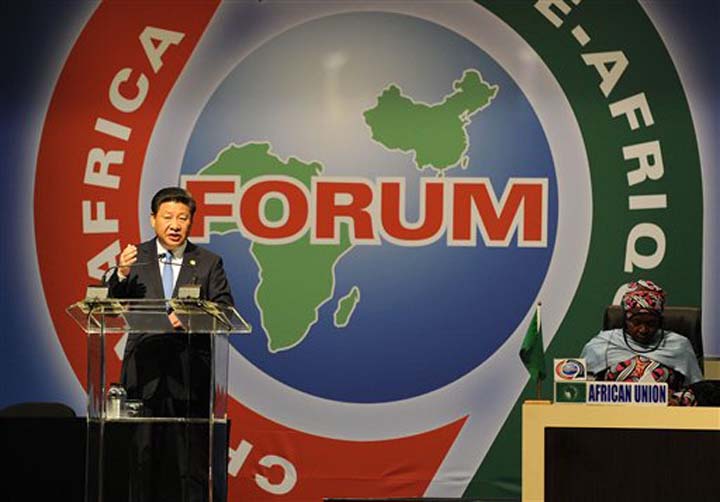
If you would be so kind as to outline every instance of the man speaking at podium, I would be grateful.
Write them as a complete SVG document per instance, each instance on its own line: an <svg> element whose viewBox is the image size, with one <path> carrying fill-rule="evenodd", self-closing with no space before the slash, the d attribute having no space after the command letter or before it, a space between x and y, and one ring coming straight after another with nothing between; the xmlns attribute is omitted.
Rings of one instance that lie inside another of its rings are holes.
<svg viewBox="0 0 720 502"><path fill-rule="evenodd" d="M233 299L221 257L188 241L188 237L197 205L190 193L180 187L168 187L160 190L152 197L150 221L157 237L137 245L128 244L120 254L117 268L109 280L110 294L113 298L150 299L171 298L176 295L179 287L192 284L200 286L200 298L233 307ZM128 335L121 371L121 381L127 392L127 398L141 400L145 417L205 418L209 417L211 361L210 337L206 335L188 335L180 329L176 333ZM131 491L143 492L131 500L205 500L207 492L207 436L194 434L170 427L162 431L149 427L139 428L135 443L132 447L140 476L131 481ZM170 321L175 328L182 327L174 314L169 312Z"/></svg>
<svg viewBox="0 0 720 502"><path fill-rule="evenodd" d="M139 298L154 299L171 298L176 294L178 286L193 284L200 285L200 298L232 307L233 299L221 258L217 255L193 244L187 240L197 205L190 193L180 187L166 187L157 192L152 199L150 221L157 237L136 246L129 244L121 253L117 269L109 281L111 296L115 298ZM210 348L208 336L199 337L187 348L188 337L144 334L128 337L123 360L121 380L128 393L128 399L142 399L144 405L153 416L178 417L208 417ZM177 327L177 319L170 313L172 323ZM188 375L201 378L194 378L189 382L185 381ZM187 400L188 383L191 400Z"/></svg>

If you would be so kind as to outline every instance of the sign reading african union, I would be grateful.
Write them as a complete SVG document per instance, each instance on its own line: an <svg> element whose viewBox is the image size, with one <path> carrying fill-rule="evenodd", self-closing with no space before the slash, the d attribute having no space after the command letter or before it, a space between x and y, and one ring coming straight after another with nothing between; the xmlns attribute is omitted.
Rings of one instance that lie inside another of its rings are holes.
<svg viewBox="0 0 720 502"><path fill-rule="evenodd" d="M598 329L598 313L630 278L647 273L673 292L673 303L699 304L702 197L696 139L684 92L667 51L643 9L636 2L613 3L613 17L593 3L553 2L308 2L300 10L291 2L180 2L170 10L158 3L101 3L87 21L58 78L40 139L35 192L36 241L45 297L59 338L78 380L85 382L84 348L63 310L114 262L122 247L149 237L147 200L161 185L187 186L199 203L190 237L223 257L238 309L255 328L252 336L232 341L228 412L233 423L229 465L230 500L318 500L324 497L504 496L519 491L519 436L517 412L528 379L517 352L536 302L542 300L548 356L573 356ZM87 279L70 285L59 273ZM78 223L61 230L56 218ZM517 486L508 490L503 480L517 477Z"/></svg>
<svg viewBox="0 0 720 502"><path fill-rule="evenodd" d="M587 387L586 398L588 404L613 404L656 405L667 406L669 400L668 391L668 387L667 382L586 382Z"/></svg>

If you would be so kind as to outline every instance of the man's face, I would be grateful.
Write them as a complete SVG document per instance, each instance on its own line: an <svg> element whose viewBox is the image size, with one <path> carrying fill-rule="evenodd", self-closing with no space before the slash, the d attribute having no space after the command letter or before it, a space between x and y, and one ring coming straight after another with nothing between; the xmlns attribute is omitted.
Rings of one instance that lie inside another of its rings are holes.
<svg viewBox="0 0 720 502"><path fill-rule="evenodd" d="M637 342L644 344L648 344L654 340L655 336L659 329L661 324L661 320L660 316L650 313L636 313L626 320L626 330L630 337Z"/></svg>
<svg viewBox="0 0 720 502"><path fill-rule="evenodd" d="M159 207L155 215L151 215L151 224L161 244L168 250L173 250L183 244L187 239L192 223L192 219L190 209L187 205L179 202L164 202Z"/></svg>

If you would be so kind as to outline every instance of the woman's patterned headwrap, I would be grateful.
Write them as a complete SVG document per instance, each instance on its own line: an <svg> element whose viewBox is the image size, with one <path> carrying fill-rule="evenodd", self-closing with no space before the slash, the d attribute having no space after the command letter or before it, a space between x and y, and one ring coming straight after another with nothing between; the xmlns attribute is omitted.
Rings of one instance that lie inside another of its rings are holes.
<svg viewBox="0 0 720 502"><path fill-rule="evenodd" d="M665 299L665 293L661 287L649 280L639 280L628 285L628 290L623 297L621 304L627 318L639 313L650 313L661 316L664 309Z"/></svg>

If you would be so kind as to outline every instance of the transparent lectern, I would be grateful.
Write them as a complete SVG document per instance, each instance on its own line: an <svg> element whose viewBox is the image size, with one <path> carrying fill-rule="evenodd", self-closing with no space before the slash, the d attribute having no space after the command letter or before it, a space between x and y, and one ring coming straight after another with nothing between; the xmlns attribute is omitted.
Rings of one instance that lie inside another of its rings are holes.
<svg viewBox="0 0 720 502"><path fill-rule="evenodd" d="M179 502L200 501L216 502L225 500L227 487L227 445L228 441L227 398L229 335L249 333L251 329L234 308L202 300L154 300L88 299L69 306L67 311L87 335L88 417L86 471L86 502L94 502L175 500Z"/></svg>

